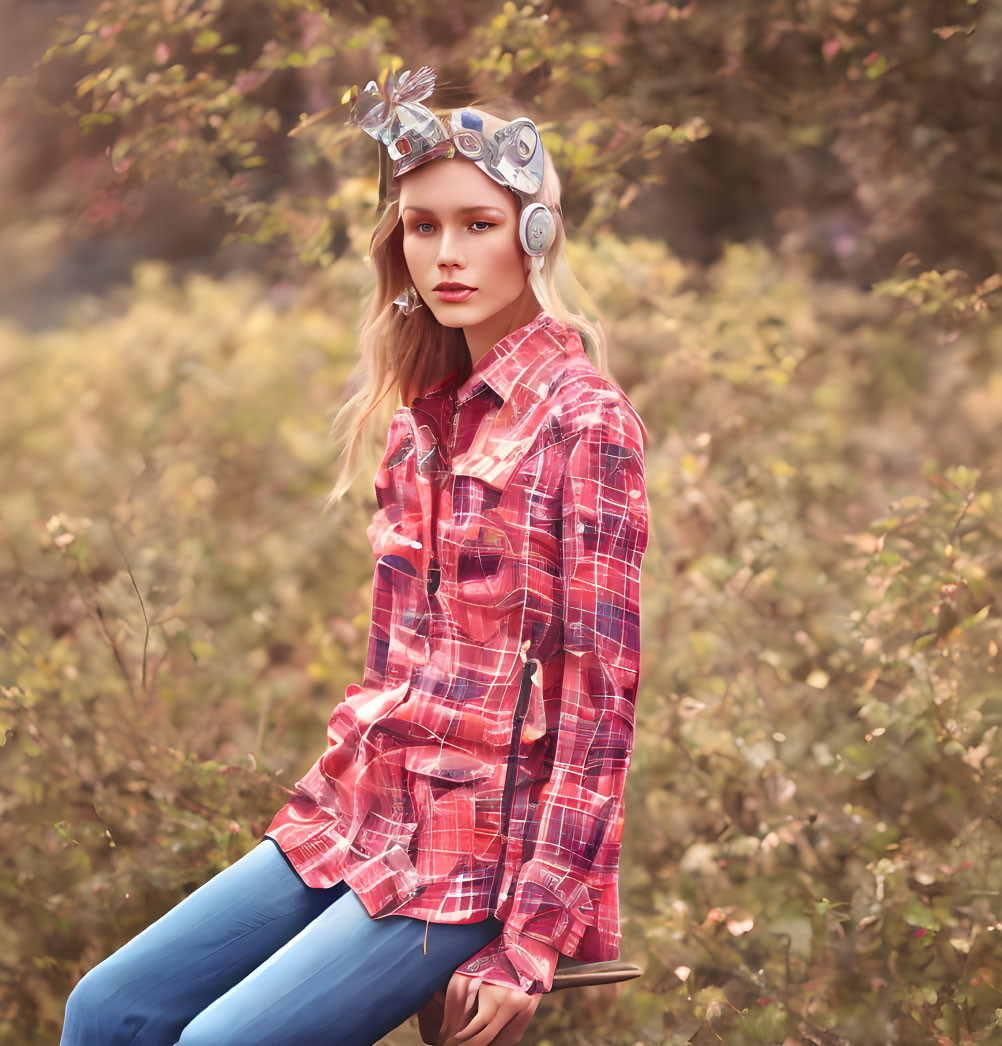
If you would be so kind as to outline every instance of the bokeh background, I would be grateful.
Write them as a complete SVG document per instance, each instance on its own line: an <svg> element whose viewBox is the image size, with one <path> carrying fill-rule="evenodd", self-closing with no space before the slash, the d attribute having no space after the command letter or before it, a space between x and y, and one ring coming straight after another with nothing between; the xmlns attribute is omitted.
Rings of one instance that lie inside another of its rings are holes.
<svg viewBox="0 0 1002 1046"><path fill-rule="evenodd" d="M524 1042L556 1046L985 1044L1002 1042L1002 685L999 670L1002 516L1002 8L988 0L466 0L452 5L420 0L0 0L0 726L0 810L0 1042L28 1046L57 1041L65 995L86 970L251 846L323 744L327 716L363 664L372 563L364 529L374 504L369 474L332 513L320 512L336 466L327 431L352 366L376 200L375 144L346 125L342 94L386 65L436 67L442 107L509 96L539 122L563 179L573 262L611 330L611 368L646 421L652 537L644 568L643 669L621 875L623 956L645 967L640 981L546 998ZM386 1040L394 1046L419 1043L415 1021Z"/></svg>

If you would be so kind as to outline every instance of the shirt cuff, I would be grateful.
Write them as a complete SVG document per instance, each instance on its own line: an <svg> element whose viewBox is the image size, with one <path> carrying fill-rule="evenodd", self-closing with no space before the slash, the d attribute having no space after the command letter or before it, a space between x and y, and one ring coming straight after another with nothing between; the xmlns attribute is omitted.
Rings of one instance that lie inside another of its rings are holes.
<svg viewBox="0 0 1002 1046"><path fill-rule="evenodd" d="M480 978L482 982L521 990L530 996L551 991L554 973L560 953L555 947L535 938L505 930L505 932L460 966L456 972L466 976Z"/></svg>

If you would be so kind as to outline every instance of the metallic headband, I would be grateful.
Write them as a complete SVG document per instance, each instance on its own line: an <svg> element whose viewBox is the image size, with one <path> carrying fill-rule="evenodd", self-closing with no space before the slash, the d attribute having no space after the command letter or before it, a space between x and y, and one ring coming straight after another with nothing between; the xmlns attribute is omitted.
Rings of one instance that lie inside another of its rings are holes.
<svg viewBox="0 0 1002 1046"><path fill-rule="evenodd" d="M353 102L349 120L385 146L387 163L381 161L380 180L380 204L389 196L390 181L421 164L436 158L460 155L469 159L496 182L515 191L524 205L543 187L544 151L539 132L531 119L522 116L508 123L472 107L451 111L448 126L422 103L434 90L437 74L425 65L412 74L408 69L396 76L388 70L358 93L354 88L349 96Z"/></svg>

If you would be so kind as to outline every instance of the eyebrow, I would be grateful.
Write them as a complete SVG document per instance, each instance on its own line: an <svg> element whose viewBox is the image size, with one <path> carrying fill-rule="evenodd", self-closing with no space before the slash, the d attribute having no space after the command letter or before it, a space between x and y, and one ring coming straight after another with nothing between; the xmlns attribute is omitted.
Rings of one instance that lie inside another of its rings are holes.
<svg viewBox="0 0 1002 1046"><path fill-rule="evenodd" d="M461 208L457 212L460 216L465 217L474 214L488 214L503 219L506 217L505 212L498 208L491 205L481 205ZM403 211L404 214L412 213L417 215L436 216L433 210L415 206L407 206Z"/></svg>

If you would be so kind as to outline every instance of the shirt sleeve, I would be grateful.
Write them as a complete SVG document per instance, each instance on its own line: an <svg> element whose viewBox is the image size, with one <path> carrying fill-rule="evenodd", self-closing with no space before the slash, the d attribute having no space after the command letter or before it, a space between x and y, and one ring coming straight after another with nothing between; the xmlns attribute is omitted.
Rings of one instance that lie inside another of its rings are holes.
<svg viewBox="0 0 1002 1046"><path fill-rule="evenodd" d="M644 474L642 425L629 407L615 401L579 411L578 434L572 437L563 492L561 557L564 605L564 665L559 704L560 714L552 773L542 792L533 827L527 834L521 867L512 886L512 905L501 935L457 971L534 994L550 990L559 953L591 959L616 957L619 937L618 868L623 820L623 789L633 745L635 703L639 665L639 609L641 561L648 542L648 505Z"/></svg>

